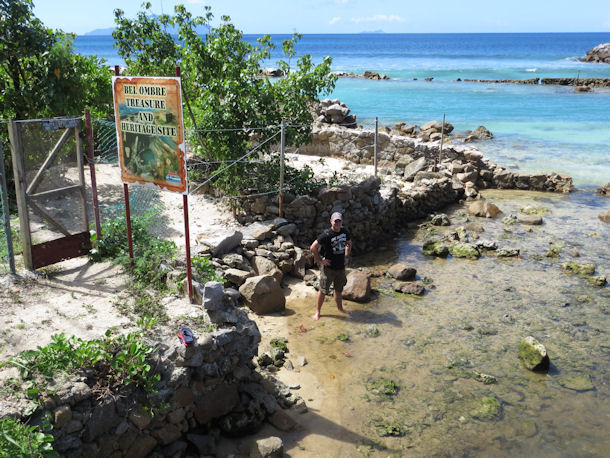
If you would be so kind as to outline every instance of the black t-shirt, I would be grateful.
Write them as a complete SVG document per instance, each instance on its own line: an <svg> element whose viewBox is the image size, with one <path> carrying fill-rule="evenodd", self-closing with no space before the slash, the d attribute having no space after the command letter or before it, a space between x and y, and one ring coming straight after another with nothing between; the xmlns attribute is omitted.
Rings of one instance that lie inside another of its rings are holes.
<svg viewBox="0 0 610 458"><path fill-rule="evenodd" d="M316 239L321 246L319 250L321 257L331 260L330 268L334 270L345 269L345 250L347 241L351 239L349 231L342 227L339 232L334 232L331 227L327 229Z"/></svg>

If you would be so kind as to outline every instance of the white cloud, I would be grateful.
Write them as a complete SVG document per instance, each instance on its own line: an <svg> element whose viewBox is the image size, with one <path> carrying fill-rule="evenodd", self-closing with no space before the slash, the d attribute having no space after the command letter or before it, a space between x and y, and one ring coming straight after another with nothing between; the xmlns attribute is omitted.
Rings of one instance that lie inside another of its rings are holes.
<svg viewBox="0 0 610 458"><path fill-rule="evenodd" d="M369 17L351 18L351 21L355 23L370 22L404 22L405 20L401 17L397 15L393 15L377 14L377 15Z"/></svg>
<svg viewBox="0 0 610 458"><path fill-rule="evenodd" d="M341 17L337 16L335 17L333 17L329 22L330 26L331 25L338 23L341 19Z"/></svg>
<svg viewBox="0 0 610 458"><path fill-rule="evenodd" d="M335 3L340 4L346 4L350 1L348 0L335 0Z"/></svg>

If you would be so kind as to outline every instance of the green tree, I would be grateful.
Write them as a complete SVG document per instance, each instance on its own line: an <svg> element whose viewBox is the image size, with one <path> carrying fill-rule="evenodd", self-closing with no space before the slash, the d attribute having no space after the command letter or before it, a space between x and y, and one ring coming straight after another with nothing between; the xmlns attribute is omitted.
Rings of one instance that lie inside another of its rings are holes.
<svg viewBox="0 0 610 458"><path fill-rule="evenodd" d="M289 64L301 35L297 34L282 43L283 59L277 61L285 76L274 80L261 77L261 64L270 57L275 46L269 35L258 38L256 44L249 43L231 22L229 17L223 15L220 26L211 27L212 14L209 7L204 7L202 16L194 16L181 5L175 6L174 15L155 16L149 13L150 3L144 3L135 20L127 18L121 9L115 10L116 29L113 34L118 53L125 61L130 75L173 76L175 64L181 67L183 93L188 110L193 116L184 116L190 125L209 132L190 138L195 152L209 159L224 160L239 158L254 145L261 142L270 133L248 129L281 124L282 120L299 127L287 129L286 143L297 146L310 139L312 118L308 107L322 95L330 93L334 88L336 76L330 72L332 58L328 57L315 66L310 55L299 58L294 69ZM243 176L253 169L244 164L233 167L231 175L223 175L219 180L227 191L237 191L235 176ZM205 36L198 33L202 26L208 28Z"/></svg>
<svg viewBox="0 0 610 458"><path fill-rule="evenodd" d="M5 119L9 117L20 119L82 114L84 108L89 107L96 116L112 114L112 97L109 71L102 60L94 56L84 56L74 53L73 43L74 35L46 28L40 20L33 15L33 0L0 0L0 116Z"/></svg>

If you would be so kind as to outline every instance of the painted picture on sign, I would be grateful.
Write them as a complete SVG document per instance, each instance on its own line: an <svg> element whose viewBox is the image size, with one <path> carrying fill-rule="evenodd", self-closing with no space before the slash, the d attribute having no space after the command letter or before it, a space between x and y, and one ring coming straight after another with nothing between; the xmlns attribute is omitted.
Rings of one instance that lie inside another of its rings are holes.
<svg viewBox="0 0 610 458"><path fill-rule="evenodd" d="M151 183L172 191L185 193L187 189L187 182L180 82L179 78L143 77L113 77L114 100L120 163L123 182Z"/></svg>

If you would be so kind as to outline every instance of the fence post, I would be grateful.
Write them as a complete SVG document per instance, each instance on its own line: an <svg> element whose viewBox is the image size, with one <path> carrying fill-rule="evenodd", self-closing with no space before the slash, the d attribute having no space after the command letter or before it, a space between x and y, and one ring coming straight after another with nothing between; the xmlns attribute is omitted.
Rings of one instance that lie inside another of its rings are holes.
<svg viewBox="0 0 610 458"><path fill-rule="evenodd" d="M1 191L0 200L2 204L2 209L4 217L4 224L8 258L9 262L9 266L11 274L15 275L16 271L15 267L12 237L10 225L10 221L8 195L6 180L6 175L4 163L4 157L2 147L0 143L0 193Z"/></svg>
<svg viewBox="0 0 610 458"><path fill-rule="evenodd" d="M94 213L96 231L97 241L101 241L101 227L97 189L96 176L94 162L94 143L91 119L89 109L85 109L85 117L88 148L88 155L90 174L91 178L92 198Z"/></svg>
<svg viewBox="0 0 610 458"><path fill-rule="evenodd" d="M377 176L377 163L378 143L378 117L376 117L375 120L375 125L374 146L374 175Z"/></svg>
<svg viewBox="0 0 610 458"><path fill-rule="evenodd" d="M134 264L133 246L132 235L131 218L128 183L123 183L125 210L126 221L127 235L128 246L130 259L130 264L132 268ZM115 65L114 69L115 73L115 76L120 76L120 70L118 65ZM118 154L121 154L120 150Z"/></svg>
<svg viewBox="0 0 610 458"><path fill-rule="evenodd" d="M439 153L439 160L438 158L439 167L442 160L442 154L444 139L444 131L445 117L445 113L443 113L442 125L441 132L441 137Z"/></svg>
<svg viewBox="0 0 610 458"><path fill-rule="evenodd" d="M285 163L284 165L285 157L285 122L286 121L282 120L281 127L281 138L280 161L280 172L279 195L279 212L278 216L282 218L283 212L283 197L284 175L284 171Z"/></svg>

